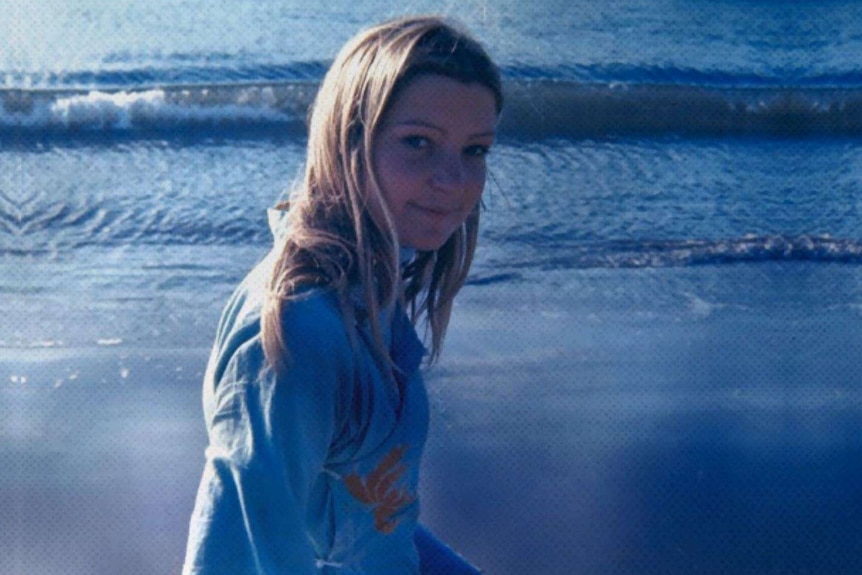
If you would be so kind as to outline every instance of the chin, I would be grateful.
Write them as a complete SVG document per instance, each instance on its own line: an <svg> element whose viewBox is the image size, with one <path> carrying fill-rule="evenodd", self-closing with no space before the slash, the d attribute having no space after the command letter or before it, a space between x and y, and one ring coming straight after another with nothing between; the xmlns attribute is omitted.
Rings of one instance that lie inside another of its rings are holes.
<svg viewBox="0 0 862 575"><path fill-rule="evenodd" d="M421 251L435 251L442 247L451 236L451 233L447 236L443 237L434 237L412 238L406 239L402 242L402 246L412 248Z"/></svg>

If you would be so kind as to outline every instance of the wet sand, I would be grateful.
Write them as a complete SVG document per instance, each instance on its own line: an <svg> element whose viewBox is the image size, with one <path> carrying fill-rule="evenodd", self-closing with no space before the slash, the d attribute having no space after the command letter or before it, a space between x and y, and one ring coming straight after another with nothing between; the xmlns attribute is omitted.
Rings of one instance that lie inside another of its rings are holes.
<svg viewBox="0 0 862 575"><path fill-rule="evenodd" d="M139 574L178 573L181 567L187 523L203 459L205 432L200 414L199 383L202 370L201 353L137 352L115 349L54 352L38 362L6 364L0 369L14 371L2 379L2 439L0 443L0 508L7 510L0 518L0 572L22 574Z"/></svg>
<svg viewBox="0 0 862 575"><path fill-rule="evenodd" d="M862 565L862 419L860 318L844 309L806 315L806 302L794 307L777 302L765 307L729 306L641 317L607 308L534 302L473 287L458 304L443 359L427 376L433 418L422 483L423 521L442 538L492 574L779 573L859 573ZM208 350L204 347L149 348L103 342L102 346L3 351L0 363L0 573L52 575L155 574L179 572L194 495L203 462L205 434L200 405L200 383Z"/></svg>

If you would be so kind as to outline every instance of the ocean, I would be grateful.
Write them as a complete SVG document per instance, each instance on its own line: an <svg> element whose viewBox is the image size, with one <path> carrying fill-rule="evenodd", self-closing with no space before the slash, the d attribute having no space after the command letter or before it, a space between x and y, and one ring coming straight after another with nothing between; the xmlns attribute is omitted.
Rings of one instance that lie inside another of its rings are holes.
<svg viewBox="0 0 862 575"><path fill-rule="evenodd" d="M206 441L200 402L201 379L221 308L237 283L271 246L265 214L299 176L304 158L306 107L335 52L360 28L400 14L434 12L455 16L482 40L503 69L507 101L498 142L491 154L477 261L456 306L441 361L426 374L433 416L422 485L423 522L489 574L858 573L862 567L862 236L862 5L852 1L654 0L499 2L330 2L317 7L298 2L50 1L0 0L0 431L0 574L178 573Z"/></svg>

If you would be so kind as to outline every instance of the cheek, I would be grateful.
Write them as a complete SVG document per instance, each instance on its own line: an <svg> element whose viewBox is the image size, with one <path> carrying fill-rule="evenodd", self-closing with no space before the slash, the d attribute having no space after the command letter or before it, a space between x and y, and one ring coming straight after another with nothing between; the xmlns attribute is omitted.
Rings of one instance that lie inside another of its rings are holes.
<svg viewBox="0 0 862 575"><path fill-rule="evenodd" d="M486 183L486 172L484 168L477 171L468 178L465 191L465 200L471 209L480 199Z"/></svg>
<svg viewBox="0 0 862 575"><path fill-rule="evenodd" d="M381 193L389 204L390 209L395 209L397 204L403 201L405 196L415 185L417 169L406 159L395 154L382 153L377 164L376 174Z"/></svg>
<svg viewBox="0 0 862 575"><path fill-rule="evenodd" d="M363 178L362 186L363 186L362 194L365 201L365 206L369 214L376 224L382 229L386 229L384 211L389 211L391 215L393 208L393 201L388 190L398 189L397 181L393 181L391 172L382 157L374 157L374 180L377 185L377 192L372 192L371 178L367 177Z"/></svg>

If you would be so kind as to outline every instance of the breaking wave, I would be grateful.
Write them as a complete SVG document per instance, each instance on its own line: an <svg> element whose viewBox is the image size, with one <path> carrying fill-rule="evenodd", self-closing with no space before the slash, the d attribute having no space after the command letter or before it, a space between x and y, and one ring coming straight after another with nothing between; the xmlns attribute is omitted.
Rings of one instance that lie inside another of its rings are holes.
<svg viewBox="0 0 862 575"><path fill-rule="evenodd" d="M747 86L621 83L582 83L565 79L510 79L506 86L507 102L501 126L502 132L516 137L590 137L618 134L744 135L748 134L793 135L862 135L862 87L792 86L769 85ZM308 109L318 88L315 80L281 82L174 85L136 89L0 89L0 137L53 134L58 136L86 133L134 133L138 132L272 128L303 133Z"/></svg>

